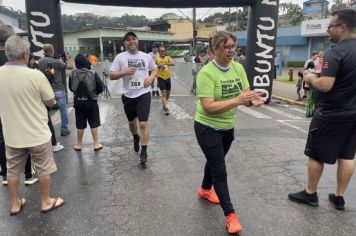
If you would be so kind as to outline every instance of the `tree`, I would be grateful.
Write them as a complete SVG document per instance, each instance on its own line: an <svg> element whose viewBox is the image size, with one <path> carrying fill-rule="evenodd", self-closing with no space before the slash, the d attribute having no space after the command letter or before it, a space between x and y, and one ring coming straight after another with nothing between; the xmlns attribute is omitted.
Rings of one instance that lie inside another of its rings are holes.
<svg viewBox="0 0 356 236"><path fill-rule="evenodd" d="M181 19L183 18L178 15L174 13L166 13L164 14L160 17L160 19L165 20L180 19Z"/></svg>
<svg viewBox="0 0 356 236"><path fill-rule="evenodd" d="M295 25L299 25L303 19L303 12L301 7L297 4L291 3L293 2L289 2L287 3L280 3L280 8L284 13L285 11L285 15L289 23L290 24L294 26Z"/></svg>
<svg viewBox="0 0 356 236"><path fill-rule="evenodd" d="M331 11L333 11L347 8L347 5L345 3L344 4L342 0L336 0L332 1L335 3L331 6Z"/></svg>

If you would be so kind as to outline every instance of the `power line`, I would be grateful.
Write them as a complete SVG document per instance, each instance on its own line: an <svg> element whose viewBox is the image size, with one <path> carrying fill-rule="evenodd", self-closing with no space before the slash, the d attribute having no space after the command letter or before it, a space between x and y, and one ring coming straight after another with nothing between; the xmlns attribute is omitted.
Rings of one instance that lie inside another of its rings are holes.
<svg viewBox="0 0 356 236"><path fill-rule="evenodd" d="M184 14L179 8L176 9L184 16L189 19L189 17Z"/></svg>
<svg viewBox="0 0 356 236"><path fill-rule="evenodd" d="M205 16L206 15L215 8L212 8L206 12L201 18L202 20Z"/></svg>

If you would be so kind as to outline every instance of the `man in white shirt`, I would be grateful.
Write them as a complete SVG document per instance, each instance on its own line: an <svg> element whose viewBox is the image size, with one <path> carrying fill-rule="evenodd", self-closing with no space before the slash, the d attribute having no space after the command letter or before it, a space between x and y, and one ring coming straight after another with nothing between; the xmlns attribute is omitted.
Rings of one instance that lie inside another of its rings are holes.
<svg viewBox="0 0 356 236"><path fill-rule="evenodd" d="M151 100L150 94L151 88L150 86L157 74L158 70L153 58L147 54L138 50L139 43L136 34L133 32L128 32L123 36L123 41L126 51L121 53L116 56L112 64L110 75L111 80L123 79L123 90L122 101L124 105L125 113L129 122L129 127L132 134L133 135L134 147L135 152L139 152L141 142L141 150L139 163L143 165L147 165L148 124ZM138 126L140 130L140 136L138 133ZM149 71L151 71L150 76Z"/></svg>
<svg viewBox="0 0 356 236"><path fill-rule="evenodd" d="M152 96L155 96L159 97L160 95L159 93L159 89L157 84L158 82L155 83L156 79L154 79L151 85L152 91ZM153 45L152 51L149 53L147 54L150 55L153 59L154 61L159 54L158 51L158 47L157 45Z"/></svg>

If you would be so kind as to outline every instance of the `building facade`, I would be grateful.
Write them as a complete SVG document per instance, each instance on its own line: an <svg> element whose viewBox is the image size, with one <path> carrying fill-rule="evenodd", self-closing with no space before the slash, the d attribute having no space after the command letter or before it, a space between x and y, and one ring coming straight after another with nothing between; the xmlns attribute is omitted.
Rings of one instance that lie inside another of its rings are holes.
<svg viewBox="0 0 356 236"><path fill-rule="evenodd" d="M68 33L64 33L64 47L65 51L69 53L74 57L79 53L86 54L92 54L96 55L102 59L106 58L111 59L118 53L122 52L124 50L122 42L123 42L123 37L128 31L132 31L131 29L109 28L103 28L99 29L92 29L75 32ZM147 31L133 30L139 39L139 50L146 52L151 51L152 46L158 42L163 43L172 41L172 34L167 32Z"/></svg>

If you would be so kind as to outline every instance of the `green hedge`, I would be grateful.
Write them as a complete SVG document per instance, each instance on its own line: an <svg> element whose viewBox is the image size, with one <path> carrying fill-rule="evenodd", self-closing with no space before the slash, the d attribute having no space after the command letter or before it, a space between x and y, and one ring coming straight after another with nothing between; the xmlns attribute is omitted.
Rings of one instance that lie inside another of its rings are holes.
<svg viewBox="0 0 356 236"><path fill-rule="evenodd" d="M287 66L290 67L297 67L302 68L304 67L304 63L306 62L303 61L288 61Z"/></svg>

